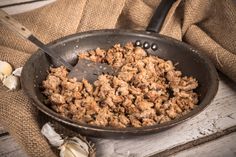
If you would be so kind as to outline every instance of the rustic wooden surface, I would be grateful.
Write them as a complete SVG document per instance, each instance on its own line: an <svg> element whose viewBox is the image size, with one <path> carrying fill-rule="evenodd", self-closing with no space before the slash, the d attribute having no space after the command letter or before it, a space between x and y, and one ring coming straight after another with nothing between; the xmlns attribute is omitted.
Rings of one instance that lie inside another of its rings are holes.
<svg viewBox="0 0 236 157"><path fill-rule="evenodd" d="M35 0L0 0L0 7L3 6L8 6L8 7L1 8L10 14L16 14L32 10L49 4L56 1L57 0L47 0L41 1L43 0L33 2L31 2ZM9 6L12 5L13 4L17 4L19 5ZM24 5L24 2L28 2L26 3ZM20 4L21 3L23 4Z"/></svg>
<svg viewBox="0 0 236 157"><path fill-rule="evenodd" d="M221 75L220 78L220 83L218 92L213 102L201 113L195 117L173 128L163 132L151 135L137 137L130 139L122 139L118 140L106 139L92 139L96 144L98 157L108 157L112 156L119 157L132 157L155 156L168 156L170 155L179 157L182 156L203 156L236 156L235 152L236 140L236 120L236 84ZM27 157L26 153L19 147L16 142L7 132L0 124L0 157ZM49 0L47 1L41 1L34 3L4 8L8 13L13 14L34 9L50 3L56 0ZM19 2L30 1L28 0L0 0L0 6Z"/></svg>
<svg viewBox="0 0 236 157"><path fill-rule="evenodd" d="M172 157L192 157L198 155L196 156L203 157L223 157L221 156L230 157L235 157L236 155L236 133L231 133L233 134L228 135L216 140L206 143L190 149L180 152L171 156Z"/></svg>
<svg viewBox="0 0 236 157"><path fill-rule="evenodd" d="M184 150L188 152L190 148L195 150L194 146L210 141L214 140L225 135L232 136L231 138L235 144L230 147L225 145L222 149L228 149L228 152L223 151L219 152L219 156L224 156L224 153L230 154L234 154L233 150L235 150L236 142L235 134L230 134L231 133L236 131L236 84L221 75L220 78L219 90L214 100L205 110L195 117L175 127L160 133L154 134L152 135L136 137L131 139L121 139L117 140L109 139L91 139L96 143L97 153L98 157L108 157L112 156L121 157L135 157L152 156L150 155L159 156L167 156L180 151ZM4 155L5 153L5 157L14 156L14 154L19 154L16 156L23 157L27 156L23 152L19 147L9 135L5 135L0 138L0 156ZM222 140L216 140L216 144L212 145L219 147ZM201 148L206 148L201 146L196 148L196 151L200 151ZM211 142L207 149L209 146L209 151L214 148L211 148Z"/></svg>
<svg viewBox="0 0 236 157"><path fill-rule="evenodd" d="M16 142L11 136L7 135L0 137L0 157L28 157L26 153L22 150Z"/></svg>

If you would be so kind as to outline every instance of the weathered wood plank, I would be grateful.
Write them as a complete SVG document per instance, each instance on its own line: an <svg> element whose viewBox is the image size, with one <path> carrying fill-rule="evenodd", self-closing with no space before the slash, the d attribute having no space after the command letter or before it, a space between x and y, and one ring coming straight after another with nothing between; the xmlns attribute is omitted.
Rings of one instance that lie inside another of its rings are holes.
<svg viewBox="0 0 236 157"><path fill-rule="evenodd" d="M16 14L21 13L32 10L36 9L49 4L56 1L57 0L47 0L45 1L40 1L32 3L25 4L23 5L12 6L4 8L3 9L3 10L10 14ZM9 0L13 2L9 2L5 0L4 1L0 1L0 6L3 5L7 4L11 4L16 0ZM23 2L27 0L19 0L16 2L21 2L21 1Z"/></svg>
<svg viewBox="0 0 236 157"><path fill-rule="evenodd" d="M2 136L4 137L0 137L0 156L3 157L28 157L27 155L19 146L11 136Z"/></svg>
<svg viewBox="0 0 236 157"><path fill-rule="evenodd" d="M185 150L190 149L192 148L208 142L211 141L213 141L217 139L227 135L231 133L235 133L236 131L236 126L234 126L229 128L228 128L219 132L213 133L215 134L210 134L210 135L199 138L192 141L190 141L181 145L179 145L161 152L160 153L156 153L148 157L169 157L169 156Z"/></svg>
<svg viewBox="0 0 236 157"><path fill-rule="evenodd" d="M24 2L29 2L33 0L0 0L0 6L12 4Z"/></svg>
<svg viewBox="0 0 236 157"><path fill-rule="evenodd" d="M172 157L184 157L197 156L195 155L202 157L210 157L208 156L217 157L223 157L221 156L230 157L235 157L236 155L236 133L233 133L228 135L213 141L206 143L190 149L180 152L176 154L172 155Z"/></svg>
<svg viewBox="0 0 236 157"><path fill-rule="evenodd" d="M97 145L97 150L98 156L104 157L115 156L119 157L124 156L131 156L140 157L147 156L151 154L155 154L177 146L181 145L199 138L205 137L221 131L225 129L236 125L236 104L235 106L236 98L236 87L234 83L224 78L220 81L219 90L213 102L201 113L192 119L187 121L182 124L163 132L151 135L146 136L142 136L131 139L125 139L115 140L111 139L99 140L95 140Z"/></svg>

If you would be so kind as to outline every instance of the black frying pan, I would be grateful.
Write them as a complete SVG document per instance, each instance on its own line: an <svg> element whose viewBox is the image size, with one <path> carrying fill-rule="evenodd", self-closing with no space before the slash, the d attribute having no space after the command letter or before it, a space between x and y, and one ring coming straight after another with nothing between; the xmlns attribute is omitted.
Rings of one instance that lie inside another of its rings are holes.
<svg viewBox="0 0 236 157"><path fill-rule="evenodd" d="M182 42L176 40L172 38L157 34L155 32L160 30L161 26L166 15L174 0L163 0L159 6L146 31L120 30L115 29L90 31L76 34L65 37L52 42L47 45L63 58L72 64L75 64L77 59L77 54L101 47L99 48L107 49L118 43L123 44L129 42L140 43L147 51L151 55L156 55L164 59L172 60L175 63L180 63L176 66L178 70L182 71L184 75L195 77L199 82L199 86L196 91L200 97L200 100L197 107L187 114L177 119L161 124L157 124L149 127L133 128L133 127L121 129L104 127L100 127L77 123L67 118L63 117L46 106L43 102L45 98L41 92L41 84L47 75L47 71L52 64L56 65L56 62L50 59L39 49L34 55L33 54L24 66L21 78L22 82L22 86L25 92L31 99L36 107L45 114L64 125L79 132L80 133L86 135L100 137L117 137L133 135L147 134L161 131L176 125L200 113L213 99L218 89L218 76L215 68L208 58L194 48ZM156 45L157 47L153 46L151 45Z"/></svg>

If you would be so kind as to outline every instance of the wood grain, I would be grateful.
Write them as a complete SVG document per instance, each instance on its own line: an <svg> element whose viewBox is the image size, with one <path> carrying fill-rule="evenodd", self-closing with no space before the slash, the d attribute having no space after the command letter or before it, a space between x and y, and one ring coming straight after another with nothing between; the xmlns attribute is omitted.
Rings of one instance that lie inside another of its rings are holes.
<svg viewBox="0 0 236 157"><path fill-rule="evenodd" d="M229 128L228 128L219 132L212 134L194 140L174 147L166 150L159 153L155 153L155 154L148 156L151 157L169 157L169 156L185 150L187 150L195 147L208 142L211 141L213 141L224 136L228 135L228 134L236 132L236 126L234 126Z"/></svg>
<svg viewBox="0 0 236 157"><path fill-rule="evenodd" d="M15 32L13 33L17 33L23 37L27 39L28 37L32 35L32 33L30 31L17 21L4 11L2 10L0 10L0 19L1 23L13 31Z"/></svg>
<svg viewBox="0 0 236 157"><path fill-rule="evenodd" d="M29 2L33 0L0 0L0 6L12 4L25 2Z"/></svg>
<svg viewBox="0 0 236 157"><path fill-rule="evenodd" d="M187 157L196 156L196 154L200 157L223 157L221 156L230 157L235 157L236 155L236 133L232 133L219 139L206 143L190 149L180 152L171 156L172 157Z"/></svg>
<svg viewBox="0 0 236 157"><path fill-rule="evenodd" d="M4 137L0 137L0 156L3 157L28 157L27 155L19 146L11 136L2 136Z"/></svg>
<svg viewBox="0 0 236 157"><path fill-rule="evenodd" d="M9 14L16 14L21 13L35 9L42 7L51 3L55 2L57 0L48 0L44 1L40 1L32 3L21 5L6 7L2 9L7 12ZM26 0L0 0L0 6L7 5L5 4L10 4L20 2L24 2L28 0Z"/></svg>

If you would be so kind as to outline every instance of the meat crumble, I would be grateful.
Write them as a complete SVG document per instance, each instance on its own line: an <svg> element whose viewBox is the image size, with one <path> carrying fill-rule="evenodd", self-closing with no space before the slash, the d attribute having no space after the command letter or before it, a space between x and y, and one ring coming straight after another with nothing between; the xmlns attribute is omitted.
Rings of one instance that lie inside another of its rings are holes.
<svg viewBox="0 0 236 157"><path fill-rule="evenodd" d="M180 70L179 72L170 60L166 61L156 56L150 56L140 47L135 47L132 43L128 43L123 47L119 44L114 45L110 50L104 50L99 48L88 52L82 53L77 57L97 62L107 63L118 70L118 74L114 76L106 74L100 75L94 83L90 84L87 80L77 81L74 79L67 78L68 71L63 66L56 68L50 68L49 73L45 81L43 80L44 94L48 99L47 101L51 108L63 116L70 118L75 121L98 126L119 128L148 126L163 123L179 117L189 112L195 107L198 102L198 96L193 90L198 87L198 83L196 79L192 77L183 76Z"/></svg>

